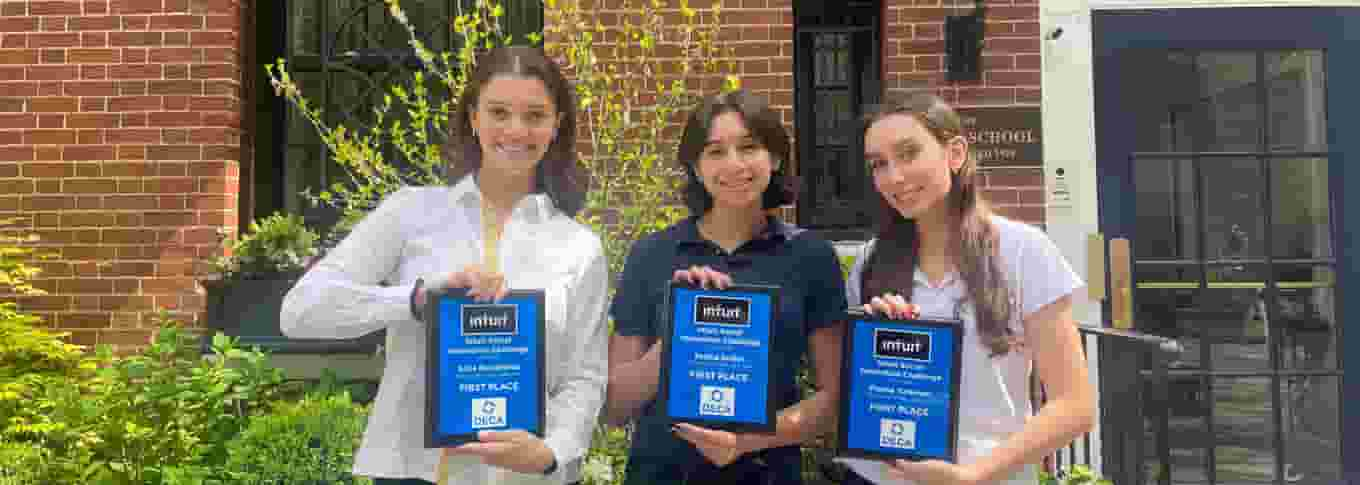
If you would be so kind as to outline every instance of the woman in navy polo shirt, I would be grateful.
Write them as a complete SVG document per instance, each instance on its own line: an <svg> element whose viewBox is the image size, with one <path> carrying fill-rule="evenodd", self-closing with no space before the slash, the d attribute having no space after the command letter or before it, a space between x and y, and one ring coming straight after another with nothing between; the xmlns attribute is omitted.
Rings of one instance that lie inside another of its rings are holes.
<svg viewBox="0 0 1360 485"><path fill-rule="evenodd" d="M864 154L881 202L879 234L867 244L850 273L848 299L871 313L961 321L965 328L959 398L958 464L933 461L887 463L849 459L853 476L846 485L864 482L925 485L1038 484L1035 464L1093 427L1096 406L1071 308L1082 282L1051 241L1039 228L994 214L981 197L976 181L976 159L970 152L960 119L952 108L930 93L917 93L867 118ZM1049 398L1036 416L1029 407L1030 372L1037 372Z"/></svg>
<svg viewBox="0 0 1360 485"><path fill-rule="evenodd" d="M770 216L769 209L791 202L793 192L787 175L791 141L778 116L764 100L741 90L709 97L689 115L677 155L689 179L684 194L691 217L633 244L611 309L616 331L610 342L606 416L615 425L637 419L626 475L627 485L740 483L751 485L802 483L799 443L833 428L838 386L842 329L837 318L846 308L843 275L831 244ZM721 288L731 284L769 284L782 288L771 344L771 374L776 382L770 396L780 410L775 434L731 433L682 424L673 427L657 403L665 290L670 279ZM804 400L794 377L804 355L809 354L820 391Z"/></svg>

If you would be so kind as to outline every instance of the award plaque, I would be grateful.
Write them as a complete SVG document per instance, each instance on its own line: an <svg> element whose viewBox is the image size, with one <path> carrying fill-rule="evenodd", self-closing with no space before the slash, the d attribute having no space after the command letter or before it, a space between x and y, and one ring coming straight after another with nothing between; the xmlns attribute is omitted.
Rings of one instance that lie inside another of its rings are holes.
<svg viewBox="0 0 1360 485"><path fill-rule="evenodd" d="M427 330L427 390L425 447L430 448L454 446L477 440L477 433L484 430L523 430L542 437L545 422L544 383L544 292L540 290L512 290L499 302L478 302L467 296L467 289L451 289L446 292L429 291L423 314Z"/></svg>
<svg viewBox="0 0 1360 485"><path fill-rule="evenodd" d="M661 377L658 401L669 419L721 430L771 432L775 429L775 404L770 397L773 380L770 369L772 324L778 304L778 287L734 284L723 290L709 289L673 282L668 287L666 306L668 331L663 334Z"/></svg>
<svg viewBox="0 0 1360 485"><path fill-rule="evenodd" d="M846 317L838 447L841 455L864 458L956 461L961 355L964 328L957 322L913 319L903 320L869 316L857 310L851 310Z"/></svg>

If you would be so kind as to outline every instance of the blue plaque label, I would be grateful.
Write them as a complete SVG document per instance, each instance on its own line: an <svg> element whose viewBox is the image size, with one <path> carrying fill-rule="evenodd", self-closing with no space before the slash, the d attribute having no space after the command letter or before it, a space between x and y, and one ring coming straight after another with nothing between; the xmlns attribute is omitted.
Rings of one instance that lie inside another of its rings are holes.
<svg viewBox="0 0 1360 485"><path fill-rule="evenodd" d="M671 283L668 295L668 319L670 331L663 337L663 363L660 401L670 419L718 429L733 430L772 431L775 425L775 407L771 399L770 344L772 321L777 305L777 287L736 284L724 290L707 290L679 283Z"/></svg>
<svg viewBox="0 0 1360 485"><path fill-rule="evenodd" d="M959 323L927 320L898 320L874 318L855 311L847 317L844 366L842 375L839 447L843 454L860 457L917 460L933 459L955 462L957 458L958 393L960 378L962 327Z"/></svg>
<svg viewBox="0 0 1360 485"><path fill-rule="evenodd" d="M430 293L425 312L429 343L427 369L427 447L453 446L475 440L478 431L520 429L541 436L544 420L543 343L544 319L542 312L544 296L542 290L514 290L497 303L475 302L462 289L440 294Z"/></svg>

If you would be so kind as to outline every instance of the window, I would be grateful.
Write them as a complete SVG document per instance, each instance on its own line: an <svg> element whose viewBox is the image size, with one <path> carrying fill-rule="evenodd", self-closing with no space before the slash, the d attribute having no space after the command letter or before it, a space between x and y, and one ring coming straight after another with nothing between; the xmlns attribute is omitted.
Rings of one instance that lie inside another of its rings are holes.
<svg viewBox="0 0 1360 485"><path fill-rule="evenodd" d="M858 239L871 222L866 195L873 193L862 159L862 136L858 122L867 106L877 102L879 90L880 56L878 45L881 4L876 1L851 1L843 8L828 8L820 2L795 2L795 90L798 170L802 185L797 212L799 225L823 232L828 239Z"/></svg>

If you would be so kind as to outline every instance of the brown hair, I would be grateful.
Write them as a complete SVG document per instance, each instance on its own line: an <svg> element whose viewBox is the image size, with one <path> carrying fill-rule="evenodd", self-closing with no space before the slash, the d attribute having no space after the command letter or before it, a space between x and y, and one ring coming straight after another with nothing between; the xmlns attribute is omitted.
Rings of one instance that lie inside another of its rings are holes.
<svg viewBox="0 0 1360 485"><path fill-rule="evenodd" d="M961 247L957 263L960 276L966 285L968 298L974 306L980 339L994 356L1008 353L1012 308L1008 284L999 266L997 246L998 238L996 227L989 221L993 211L981 196L977 181L976 159L970 150L961 168L951 174L951 187L946 199L953 228L957 230ZM890 292L899 294L911 301L918 255L918 229L914 220L905 218L879 193L877 241L863 268L861 291L863 302ZM963 134L962 123L953 108L933 94L922 92L911 94L891 105L869 114L862 125L866 132L873 123L893 115L906 115L916 120L942 145Z"/></svg>
<svg viewBox="0 0 1360 485"><path fill-rule="evenodd" d="M481 90L487 83L499 76L510 76L537 79L544 83L551 97L560 120L556 135L537 168L535 192L546 193L557 208L569 216L574 216L584 205L588 179L576 160L575 143L576 102L572 91L557 65L545 56L540 48L526 46L509 46L491 49L480 56L465 88L448 122L448 142L444 145L443 156L447 164L447 179L451 183L481 168L482 158L481 146L473 135L470 123L471 113L476 110Z"/></svg>
<svg viewBox="0 0 1360 485"><path fill-rule="evenodd" d="M730 112L738 113L753 137L771 156L778 168L772 172L769 185L762 195L762 209L768 209L795 202L794 178L789 173L791 147L790 138L777 112L771 109L764 98L744 90L735 90L728 92L707 96L702 103L691 112L686 122L677 151L677 159L687 173L687 182L683 192L685 205L695 217L706 213L713 205L713 198L697 177L697 163L707 143L714 119L720 115Z"/></svg>

